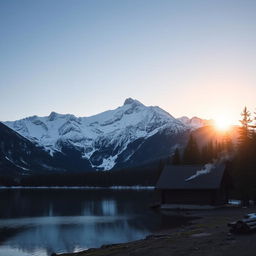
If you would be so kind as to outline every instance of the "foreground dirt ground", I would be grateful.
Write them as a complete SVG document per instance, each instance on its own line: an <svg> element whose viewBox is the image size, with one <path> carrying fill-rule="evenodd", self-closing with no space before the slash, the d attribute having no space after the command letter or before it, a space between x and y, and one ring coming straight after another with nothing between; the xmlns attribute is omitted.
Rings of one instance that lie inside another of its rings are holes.
<svg viewBox="0 0 256 256"><path fill-rule="evenodd" d="M236 255L247 256L256 256L256 233L244 234L231 234L227 225L227 223L242 218L246 213L256 212L256 207L253 208L225 208L208 211L189 212L185 213L190 216L201 217L192 221L190 225L179 228L178 229L166 230L153 234L145 239L128 243L102 246L101 248L95 249L91 249L77 253L73 253L57 254L63 256L135 256L139 256L143 255L152 256L188 256L232 256Z"/></svg>

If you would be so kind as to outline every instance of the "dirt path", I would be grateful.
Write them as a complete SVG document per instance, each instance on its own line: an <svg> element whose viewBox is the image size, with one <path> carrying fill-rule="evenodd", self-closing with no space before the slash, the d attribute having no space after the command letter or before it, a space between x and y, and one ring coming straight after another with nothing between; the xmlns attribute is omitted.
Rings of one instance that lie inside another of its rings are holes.
<svg viewBox="0 0 256 256"><path fill-rule="evenodd" d="M256 212L256 208L243 209L239 208L235 209L227 208L229 209L222 209L207 211L190 212L188 215L202 217L192 221L191 225L177 229L167 230L151 235L145 239L128 243L112 245L107 245L97 249L89 249L89 250L77 253L72 253L58 254L64 256L135 256L139 256L143 255L152 256L189 256L232 256L236 255L249 256L256 256L256 233L241 235L229 233L229 228L227 227L227 223L241 218L246 214L252 212Z"/></svg>

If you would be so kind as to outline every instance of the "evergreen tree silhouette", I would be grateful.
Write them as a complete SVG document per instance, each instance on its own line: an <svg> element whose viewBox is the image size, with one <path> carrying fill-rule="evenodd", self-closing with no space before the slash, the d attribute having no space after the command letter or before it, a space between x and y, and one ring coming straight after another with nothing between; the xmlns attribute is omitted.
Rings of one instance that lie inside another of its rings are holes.
<svg viewBox="0 0 256 256"><path fill-rule="evenodd" d="M256 177L252 159L252 138L251 123L252 121L250 117L250 113L246 106L241 113L242 120L240 120L241 126L239 129L239 136L237 154L235 161L235 179L238 190L244 205L249 205L249 198L254 194L256 195L255 185L254 185Z"/></svg>
<svg viewBox="0 0 256 256"><path fill-rule="evenodd" d="M199 149L197 143L192 134L191 134L189 138L188 144L187 145L184 151L183 158L183 163L186 164L196 164L200 163L200 154Z"/></svg>
<svg viewBox="0 0 256 256"><path fill-rule="evenodd" d="M174 154L172 158L172 164L175 165L180 165L181 164L180 153L178 148L176 148Z"/></svg>
<svg viewBox="0 0 256 256"><path fill-rule="evenodd" d="M242 126L240 127L239 136L239 144L240 142L239 148L242 149L246 149L243 147L247 147L249 145L250 135L250 125L252 121L250 117L251 114L250 113L247 108L246 106L241 113L242 118L243 119L239 120Z"/></svg>

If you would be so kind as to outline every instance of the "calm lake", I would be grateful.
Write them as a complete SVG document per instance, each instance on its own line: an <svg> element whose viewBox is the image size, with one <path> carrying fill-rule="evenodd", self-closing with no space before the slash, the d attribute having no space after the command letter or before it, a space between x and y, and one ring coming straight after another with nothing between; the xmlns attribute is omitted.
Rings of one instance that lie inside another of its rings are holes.
<svg viewBox="0 0 256 256"><path fill-rule="evenodd" d="M0 213L0 255L3 256L48 256L55 252L68 252L77 251L93 247L99 247L104 244L126 242L143 238L153 232L165 228L176 227L185 223L184 217L170 217L151 210L148 207L153 199L153 191L117 190L94 190L70 189L0 189L0 200L1 204Z"/></svg>

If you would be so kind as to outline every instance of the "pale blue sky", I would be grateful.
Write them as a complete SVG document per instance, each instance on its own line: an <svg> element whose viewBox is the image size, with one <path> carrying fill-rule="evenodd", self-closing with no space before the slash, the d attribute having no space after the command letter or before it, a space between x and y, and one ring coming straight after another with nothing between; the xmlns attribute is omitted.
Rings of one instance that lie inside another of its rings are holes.
<svg viewBox="0 0 256 256"><path fill-rule="evenodd" d="M158 105L176 117L184 115L191 116L196 115L205 118L214 118L225 113L235 122L245 104L253 111L256 105L256 0L165 0L0 0L0 120L12 120L32 115L48 115L51 111L74 114L78 116L87 116L122 105L125 98L134 97L146 105Z"/></svg>

